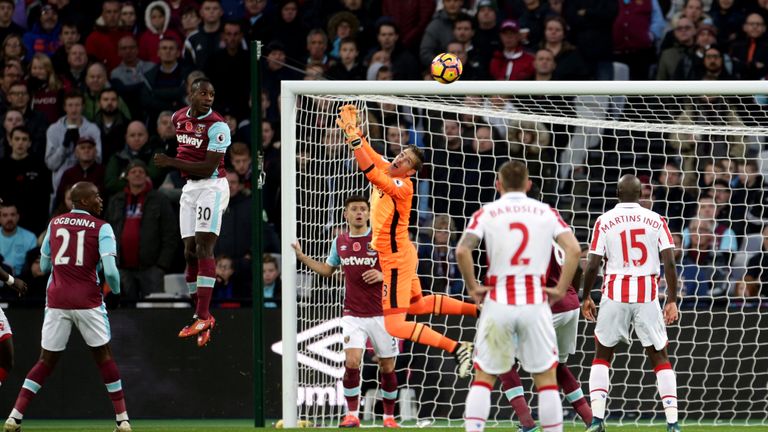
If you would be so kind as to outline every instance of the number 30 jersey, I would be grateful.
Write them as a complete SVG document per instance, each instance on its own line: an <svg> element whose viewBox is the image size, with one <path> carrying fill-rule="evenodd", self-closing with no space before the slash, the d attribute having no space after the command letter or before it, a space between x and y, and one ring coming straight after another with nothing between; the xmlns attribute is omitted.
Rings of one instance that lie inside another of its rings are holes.
<svg viewBox="0 0 768 432"><path fill-rule="evenodd" d="M102 256L116 255L116 243L113 231L109 224L81 210L72 210L71 212L52 218L41 248L41 253L51 259L52 273L47 286L47 307L61 309L89 309L101 306L103 301L97 273Z"/></svg>
<svg viewBox="0 0 768 432"><path fill-rule="evenodd" d="M539 304L548 301L543 288L552 250L552 240L570 229L557 212L548 205L527 197L523 192L508 192L496 201L486 204L471 217L465 232L485 240L488 259L488 268L486 284L492 288L487 295L496 302L513 305Z"/></svg>
<svg viewBox="0 0 768 432"><path fill-rule="evenodd" d="M615 207L598 218L594 228L589 253L605 257L604 278L602 293L613 300L625 303L643 303L655 301L657 297L657 287L660 263L659 252L675 246L665 219L658 214L642 207L637 203L619 203Z"/></svg>

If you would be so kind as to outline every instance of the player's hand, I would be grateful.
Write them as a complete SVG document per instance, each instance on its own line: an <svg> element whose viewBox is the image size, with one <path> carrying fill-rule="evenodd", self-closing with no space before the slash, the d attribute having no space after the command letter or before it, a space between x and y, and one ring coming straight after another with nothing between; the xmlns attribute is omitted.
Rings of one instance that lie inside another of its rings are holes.
<svg viewBox="0 0 768 432"><path fill-rule="evenodd" d="M483 303L486 293L492 288L484 285L478 285L474 288L470 289L470 295L473 299L476 305L480 305Z"/></svg>
<svg viewBox="0 0 768 432"><path fill-rule="evenodd" d="M547 294L550 305L556 303L566 296L567 291L567 287L563 288L553 287L543 287L543 289Z"/></svg>
<svg viewBox="0 0 768 432"><path fill-rule="evenodd" d="M375 269L369 269L362 274L363 279L366 283L371 284L380 283L378 282L383 282L383 273Z"/></svg>
<svg viewBox="0 0 768 432"><path fill-rule="evenodd" d="M300 244L297 242L295 242L291 244L291 245L295 252L297 256L297 258L301 259L304 255L303 251Z"/></svg>
<svg viewBox="0 0 768 432"><path fill-rule="evenodd" d="M12 288L18 293L19 297L20 297L25 294L26 294L28 288L26 283L22 280L18 278L15 278L13 283L11 287Z"/></svg>
<svg viewBox="0 0 768 432"><path fill-rule="evenodd" d="M343 132L347 142L353 149L358 148L361 142L360 137L362 136L362 132L358 126L357 108L353 105L349 104L340 108L339 118L336 119L336 123Z"/></svg>
<svg viewBox="0 0 768 432"><path fill-rule="evenodd" d="M667 302L664 307L663 314L664 312L664 320L666 325L670 325L677 321L678 317L678 310L677 306L675 302Z"/></svg>
<svg viewBox="0 0 768 432"><path fill-rule="evenodd" d="M582 303L581 309L582 313L586 320L592 322L596 321L597 309L595 304L591 297L588 294L584 299Z"/></svg>
<svg viewBox="0 0 768 432"><path fill-rule="evenodd" d="M153 161L155 165L156 166L160 168L166 167L170 167L171 165L171 161L174 159L162 153L156 153L153 157Z"/></svg>

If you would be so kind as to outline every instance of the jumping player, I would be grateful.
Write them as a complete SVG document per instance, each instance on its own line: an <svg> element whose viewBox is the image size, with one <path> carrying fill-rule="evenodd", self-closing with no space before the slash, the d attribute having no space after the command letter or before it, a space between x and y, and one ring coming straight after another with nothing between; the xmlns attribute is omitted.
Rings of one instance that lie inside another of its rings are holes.
<svg viewBox="0 0 768 432"><path fill-rule="evenodd" d="M556 377L558 350L548 296L554 301L563 298L577 268L580 252L577 240L568 226L554 209L525 195L531 184L526 166L517 160L502 164L495 184L502 197L484 206L473 214L456 251L459 268L470 293L478 304L484 304L476 333L474 359L476 374L468 395L465 416L465 430L469 432L483 432L490 408L490 394L497 376L511 369L516 357L524 369L531 373L539 395L539 410L542 431L563 432L562 409ZM555 288L546 287L545 273L550 259L553 240L564 249L565 257L561 275ZM476 279L472 253L485 238L489 264L486 286L480 285Z"/></svg>
<svg viewBox="0 0 768 432"><path fill-rule="evenodd" d="M372 234L368 224L370 217L369 203L363 196L355 195L346 198L344 216L349 226L349 231L339 235L335 238L325 262L318 262L305 255L297 242L292 245L299 260L312 270L324 277L331 277L340 266L344 266L345 296L342 324L345 356L345 373L343 379L344 393L349 410L339 427L359 427L360 368L367 339L371 341L379 361L380 378L384 415L383 427L399 427L394 418L394 410L398 387L395 371L395 361L399 350L396 339L388 334L384 325L381 297L382 290L381 283L383 279L376 251L371 249Z"/></svg>
<svg viewBox="0 0 768 432"><path fill-rule="evenodd" d="M78 182L71 189L73 210L51 220L42 244L40 267L45 272L52 271L47 290L46 305L42 333L40 358L27 375L10 415L4 426L4 432L16 432L21 430L21 423L27 407L54 369L69 339L72 326L76 327L91 350L113 404L116 416L116 432L131 432L120 376L109 344L111 333L97 273L100 266L113 293L120 294L120 277L115 261L116 243L112 227L95 216L102 212L103 204L96 185L89 182Z"/></svg>
<svg viewBox="0 0 768 432"><path fill-rule="evenodd" d="M459 377L466 377L471 371L472 342L457 342L440 334L424 324L406 320L406 314L462 315L477 316L477 306L442 295L422 295L420 283L416 272L418 261L417 252L408 235L409 218L414 190L410 177L416 174L422 166L424 158L423 153L415 146L407 147L390 163L372 149L358 126L357 112L354 105L344 105L336 124L342 129L353 152L358 165L372 185L371 204L372 247L378 252L383 274L382 304L386 331L392 336L443 349L456 357Z"/></svg>
<svg viewBox="0 0 768 432"><path fill-rule="evenodd" d="M154 161L157 167L172 167L180 170L183 177L187 179L180 200L180 231L183 242L186 265L185 275L188 288L197 308L192 323L181 330L178 335L181 339L196 336L198 346L203 347L209 342L215 321L209 310L213 288L216 279L214 249L221 227L222 216L229 202L229 189L224 166L224 155L231 142L230 131L223 117L211 109L215 94L212 83L206 78L199 78L191 84L190 105L174 113L172 117L179 146L176 159L160 153L154 155Z"/></svg>
<svg viewBox="0 0 768 432"><path fill-rule="evenodd" d="M589 381L591 405L594 417L587 432L601 432L606 430L604 423L608 392L610 387L609 370L615 347L619 342L630 343L629 330L633 327L649 358L656 374L658 389L665 412L668 432L678 432L677 388L675 375L668 357L666 346L668 342L665 325L673 324L678 319L677 298L677 276L675 271L674 242L666 222L660 215L639 205L642 188L640 181L634 175L625 175L618 182L618 205L598 218L595 225L583 282L585 296L582 303L582 312L589 321L597 320L595 335L596 350L590 373ZM595 282L604 258L604 279L599 318L589 292ZM664 263L667 288L667 300L662 313L657 296L657 281L659 273L659 252Z"/></svg>

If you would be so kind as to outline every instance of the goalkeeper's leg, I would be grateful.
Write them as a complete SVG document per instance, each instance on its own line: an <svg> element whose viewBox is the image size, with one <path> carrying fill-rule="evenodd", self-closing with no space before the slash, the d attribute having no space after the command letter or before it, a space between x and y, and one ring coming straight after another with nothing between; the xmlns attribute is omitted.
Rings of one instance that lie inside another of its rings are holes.
<svg viewBox="0 0 768 432"><path fill-rule="evenodd" d="M502 390L510 403L522 427L526 429L535 427L535 423L524 395L524 391L520 377L514 365L509 371L498 376L502 383Z"/></svg>
<svg viewBox="0 0 768 432"><path fill-rule="evenodd" d="M408 309L408 314L419 315L425 314L440 315L465 315L477 317L477 306L473 303L468 303L443 295L429 295L420 298L412 303Z"/></svg>

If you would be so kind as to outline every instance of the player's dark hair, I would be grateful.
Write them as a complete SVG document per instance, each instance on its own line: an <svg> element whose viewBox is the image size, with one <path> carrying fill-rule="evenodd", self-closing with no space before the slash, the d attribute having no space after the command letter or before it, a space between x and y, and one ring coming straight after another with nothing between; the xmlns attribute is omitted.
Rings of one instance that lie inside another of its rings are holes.
<svg viewBox="0 0 768 432"><path fill-rule="evenodd" d="M513 190L523 190L528 179L528 170L526 165L520 161L512 160L503 164L499 170L499 176L501 180L503 188L508 191Z"/></svg>
<svg viewBox="0 0 768 432"><path fill-rule="evenodd" d="M191 89L193 92L198 91L200 86L204 83L208 83L209 85L213 86L212 81L206 77L202 77L194 80L191 85Z"/></svg>
<svg viewBox="0 0 768 432"><path fill-rule="evenodd" d="M421 171L425 161L425 155L423 151L415 145L407 145L403 151L407 150L411 150L412 154L414 154L417 159L414 164L413 168L417 173Z"/></svg>
<svg viewBox="0 0 768 432"><path fill-rule="evenodd" d="M368 201L364 196L355 194L350 196L345 199L344 208L346 209L350 204L360 202L364 202L370 209L370 205Z"/></svg>

